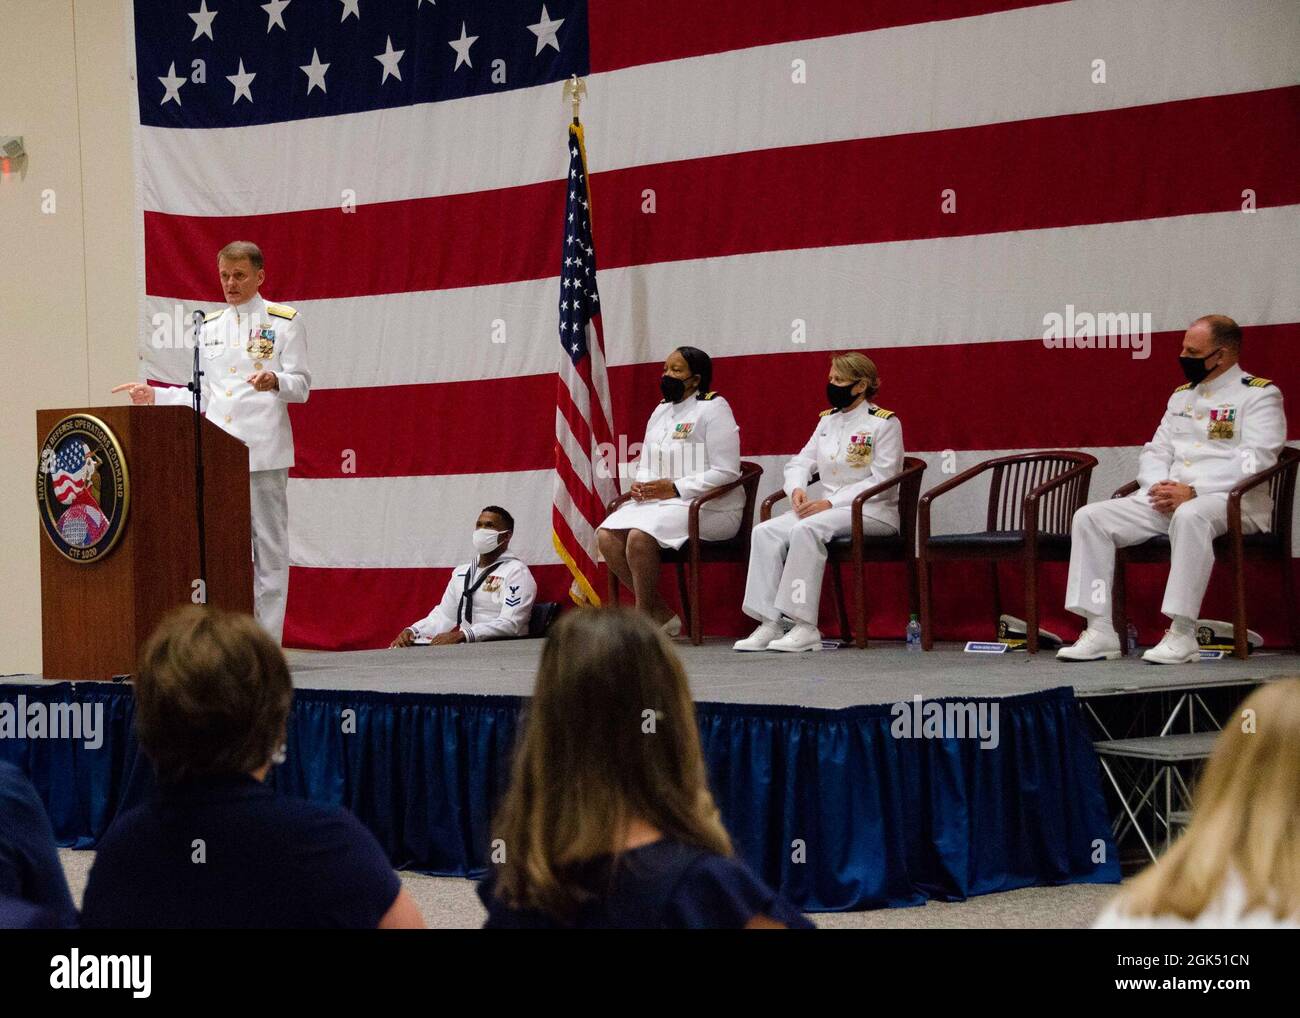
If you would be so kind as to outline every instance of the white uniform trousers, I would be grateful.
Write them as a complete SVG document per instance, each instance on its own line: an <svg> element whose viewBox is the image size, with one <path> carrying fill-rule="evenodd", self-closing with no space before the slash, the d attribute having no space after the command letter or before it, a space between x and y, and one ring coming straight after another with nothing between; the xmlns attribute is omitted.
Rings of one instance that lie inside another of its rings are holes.
<svg viewBox="0 0 1300 1018"><path fill-rule="evenodd" d="M1214 564L1213 540L1227 532L1227 493L1203 495L1183 503L1170 515L1152 508L1144 491L1128 497L1091 503L1080 509L1073 518L1071 555L1065 607L1072 612L1110 619L1116 548L1136 545L1152 537L1167 534L1171 544L1171 566L1162 606L1162 614L1197 619ZM1250 534L1260 528L1243 516L1243 529Z"/></svg>
<svg viewBox="0 0 1300 1018"><path fill-rule="evenodd" d="M250 490L254 578L254 607L256 619L278 644L282 641L286 607L289 569L287 490L287 469L250 471Z"/></svg>
<svg viewBox="0 0 1300 1018"><path fill-rule="evenodd" d="M826 543L832 539L850 536L852 511L850 507L833 507L802 520L792 511L760 524L753 529L743 612L756 620L777 622L783 614L791 619L817 626L821 591L827 557ZM898 533L895 528L869 517L863 517L864 535L884 536Z"/></svg>

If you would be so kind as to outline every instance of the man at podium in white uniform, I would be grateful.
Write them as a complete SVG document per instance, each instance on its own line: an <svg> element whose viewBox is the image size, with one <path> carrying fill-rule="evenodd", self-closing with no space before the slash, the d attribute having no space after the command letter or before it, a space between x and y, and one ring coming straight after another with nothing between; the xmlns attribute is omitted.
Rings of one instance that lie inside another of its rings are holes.
<svg viewBox="0 0 1300 1018"><path fill-rule="evenodd" d="M244 443L249 449L255 612L260 623L278 642L282 640L289 571L287 493L287 470L294 465L294 444L286 404L306 402L310 388L305 329L301 315L293 308L266 302L258 292L265 276L262 252L254 243L239 241L226 245L218 254L219 277L228 308L206 314L200 336L201 362L204 373L203 408L209 420ZM185 387L158 388L142 383L127 383L113 388L113 393L126 391L134 404L188 405L192 396Z"/></svg>

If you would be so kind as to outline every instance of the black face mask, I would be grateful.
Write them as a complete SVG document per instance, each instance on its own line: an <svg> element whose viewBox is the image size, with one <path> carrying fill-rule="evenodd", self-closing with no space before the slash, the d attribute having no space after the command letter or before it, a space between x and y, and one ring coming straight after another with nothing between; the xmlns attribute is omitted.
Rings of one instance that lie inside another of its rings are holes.
<svg viewBox="0 0 1300 1018"><path fill-rule="evenodd" d="M1190 384L1199 385L1210 373L1214 369L1209 369L1205 363L1209 357L1214 355L1214 351L1201 358L1189 357L1180 357L1179 361L1184 375Z"/></svg>
<svg viewBox="0 0 1300 1018"><path fill-rule="evenodd" d="M660 385L660 391L666 401L673 403L681 401L685 394L686 382L676 376L666 375L661 376Z"/></svg>
<svg viewBox="0 0 1300 1018"><path fill-rule="evenodd" d="M828 382L826 389L827 398L832 407L836 409L844 409L860 397L851 392L856 382L841 387Z"/></svg>

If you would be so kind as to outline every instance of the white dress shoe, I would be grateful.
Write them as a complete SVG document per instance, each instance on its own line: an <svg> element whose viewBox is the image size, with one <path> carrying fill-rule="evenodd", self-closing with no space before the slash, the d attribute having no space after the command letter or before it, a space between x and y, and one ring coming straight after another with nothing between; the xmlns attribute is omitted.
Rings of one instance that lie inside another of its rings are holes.
<svg viewBox="0 0 1300 1018"><path fill-rule="evenodd" d="M781 638L784 634L783 628L773 622L765 621L748 637L733 643L733 650L740 651L761 651L767 649L772 642Z"/></svg>
<svg viewBox="0 0 1300 1018"><path fill-rule="evenodd" d="M1199 661L1200 647L1194 635L1177 633L1172 630L1167 630L1160 643L1145 652L1142 656L1143 661L1156 664L1182 664Z"/></svg>
<svg viewBox="0 0 1300 1018"><path fill-rule="evenodd" d="M1104 633L1091 629L1085 629L1078 639L1073 645L1061 647L1056 655L1059 660L1076 661L1114 660L1121 657L1121 649L1118 636L1115 632Z"/></svg>
<svg viewBox="0 0 1300 1018"><path fill-rule="evenodd" d="M821 651L822 638L819 630L814 626L800 622L795 625L791 631L784 636L769 643L765 648L770 651L789 652Z"/></svg>
<svg viewBox="0 0 1300 1018"><path fill-rule="evenodd" d="M662 624L661 627L665 634L671 638L679 636L682 630L682 622L679 616L674 614L671 618Z"/></svg>

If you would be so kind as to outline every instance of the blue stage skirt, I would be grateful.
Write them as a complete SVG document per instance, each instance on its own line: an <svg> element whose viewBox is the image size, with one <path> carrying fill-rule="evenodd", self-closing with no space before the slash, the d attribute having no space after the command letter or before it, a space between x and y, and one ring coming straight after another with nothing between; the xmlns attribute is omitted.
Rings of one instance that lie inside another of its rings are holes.
<svg viewBox="0 0 1300 1018"><path fill-rule="evenodd" d="M822 911L919 904L1034 885L1119 881L1119 869L1100 782L1099 768L1071 689L1061 688L1015 697L953 701L997 708L997 739L924 737L919 726L902 725L892 704L834 710L767 705L698 703L697 714L711 785L738 854L765 880L807 911ZM348 807L374 832L395 866L443 875L478 876L486 871L492 810L508 782L511 751L525 699L512 697L296 689L285 762L270 778L285 793ZM53 683L39 686L0 685L0 703L87 704L103 716L102 745L46 738L0 737L0 756L25 769L45 802L60 845L91 849L117 814L150 793L154 776L133 735L131 687L102 683Z"/></svg>

